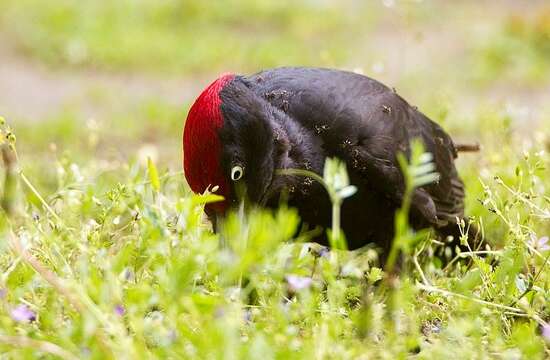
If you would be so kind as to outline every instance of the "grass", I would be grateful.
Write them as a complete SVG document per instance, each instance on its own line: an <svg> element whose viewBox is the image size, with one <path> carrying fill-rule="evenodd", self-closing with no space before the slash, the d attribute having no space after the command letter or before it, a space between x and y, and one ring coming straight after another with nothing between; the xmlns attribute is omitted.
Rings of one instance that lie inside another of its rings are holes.
<svg viewBox="0 0 550 360"><path fill-rule="evenodd" d="M93 67L110 71L138 69L149 72L195 74L213 70L224 71L241 68L257 68L258 64L270 66L292 63L316 64L321 57L327 66L343 60L351 49L346 49L349 40L336 29L346 26L349 30L347 36L352 36L369 17L363 6L356 5L363 17L354 16L353 12L330 4L318 5L313 2L231 1L218 1L208 5L201 1L105 1L84 2L73 0L64 0L54 7L37 0L5 1L1 6L0 25L10 37L14 38L20 49L49 63ZM326 36L330 41L319 41ZM304 52L303 43L309 44Z"/></svg>
<svg viewBox="0 0 550 360"><path fill-rule="evenodd" d="M467 188L466 210L489 239L490 248L465 252L443 262L433 254L446 251L429 233L412 233L401 214L393 252L404 254L399 273L378 263L376 249L327 252L308 241L307 233L293 238L299 220L293 208L231 215L221 234L213 234L201 211L205 203L216 199L210 195L192 195L181 173L181 129L188 103L175 104L156 95L132 102L103 88L92 88L85 104L95 110L92 117L82 108L82 98L30 122L15 118L1 128L2 165L0 169L0 354L6 358L338 358L507 358L546 358L550 356L550 251L543 239L550 234L550 111L542 106L526 113L510 104L515 95L506 95L504 104L486 99L481 89L507 83L514 91L526 84L531 91L544 84L550 65L547 61L543 12L532 20L527 14L485 24L490 36L477 38L461 59L428 71L410 66L398 89L419 103L421 110L443 125L455 138L480 141L481 153L459 155L458 166ZM92 71L139 74L203 76L234 69L244 72L274 65L299 63L343 67L359 63L368 65L384 57L376 52L358 61L352 53L366 54L359 42L378 30L389 10L377 14L380 7L301 2L291 8L271 2L242 1L206 3L195 1L81 2L64 0L54 7L34 0L0 2L0 28L21 57L45 63L53 70ZM436 4L426 1L399 5L392 15L403 14L410 29L431 28L441 15ZM335 196L335 205L345 200L347 184L335 168L322 179ZM467 105L463 91L476 100ZM471 64L472 73L462 74L466 64Z"/></svg>
<svg viewBox="0 0 550 360"><path fill-rule="evenodd" d="M34 187L34 181L48 176L31 172L25 179L18 169L34 168L30 158L21 155L19 165L9 161L4 169L13 169L2 192L12 200L0 222L3 234L0 287L2 291L0 347L10 357L31 357L44 352L67 358L98 357L128 358L173 357L255 358L260 355L279 358L326 357L330 358L416 356L427 358L448 356L468 358L484 355L536 358L547 356L549 351L541 332L549 317L548 301L549 291L548 251L540 239L549 233L548 157L543 138L519 156L507 145L479 179L466 175L467 182L481 185L469 187L471 197L479 198L479 206L469 211L485 224L484 231L502 244L483 257L473 252L460 254L463 259L443 268L432 254L440 246L425 234L415 246L401 247L407 255L398 278L381 270L374 251L336 252L339 262L333 262L311 245L291 240L299 219L293 210L283 208L275 212L255 211L245 218L233 214L221 235L214 235L202 218L202 205L212 198L190 194L179 172L168 172L134 161L122 163L89 160L81 167L68 156L48 161L57 181L45 187ZM25 309L33 316L19 316L17 310ZM10 150L8 139L3 146L5 154ZM218 246L222 237L226 246Z"/></svg>
<svg viewBox="0 0 550 360"><path fill-rule="evenodd" d="M482 44L478 50L479 60L476 67L476 78L485 82L500 78L499 81L521 81L530 84L547 81L550 55L550 8L546 7L539 12L534 17L525 17L517 14L509 16L498 30L493 32L490 37L491 41Z"/></svg>

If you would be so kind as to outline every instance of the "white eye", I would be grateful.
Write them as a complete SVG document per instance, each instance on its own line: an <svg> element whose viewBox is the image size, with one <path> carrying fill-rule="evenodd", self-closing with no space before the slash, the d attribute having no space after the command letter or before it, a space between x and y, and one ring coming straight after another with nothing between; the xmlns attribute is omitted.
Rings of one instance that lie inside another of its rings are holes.
<svg viewBox="0 0 550 360"><path fill-rule="evenodd" d="M234 166L231 170L231 178L233 181L237 181L241 179L244 174L244 170L242 166L236 165L238 166Z"/></svg>

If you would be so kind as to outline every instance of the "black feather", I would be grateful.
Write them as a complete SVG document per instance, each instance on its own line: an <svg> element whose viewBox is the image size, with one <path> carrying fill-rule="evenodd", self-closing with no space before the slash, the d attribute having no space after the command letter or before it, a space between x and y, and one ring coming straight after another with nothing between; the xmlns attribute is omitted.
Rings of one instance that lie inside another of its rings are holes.
<svg viewBox="0 0 550 360"><path fill-rule="evenodd" d="M401 152L409 156L411 140L415 138L422 140L427 150L433 154L440 181L416 190L412 201L411 222L416 228L433 227L442 231L456 224L456 218L464 217L464 188L454 164L456 150L452 140L441 127L411 106L391 89L368 77L349 72L312 68L279 68L244 77L237 77L221 91L222 107L225 123L221 133L226 167L240 157L248 169L246 183L257 202L262 199L265 204L276 206L280 193L287 192L289 204L297 207L305 223L323 228L330 227L330 203L323 189L309 179L275 175L276 168L300 168L322 173L325 157L339 157L346 162L352 183L358 187L358 193L343 203L342 224L350 248L357 248L372 242L387 250L393 237L393 221L395 210L400 206L404 190L404 182L397 160L397 154ZM326 242L322 235L317 241Z"/></svg>

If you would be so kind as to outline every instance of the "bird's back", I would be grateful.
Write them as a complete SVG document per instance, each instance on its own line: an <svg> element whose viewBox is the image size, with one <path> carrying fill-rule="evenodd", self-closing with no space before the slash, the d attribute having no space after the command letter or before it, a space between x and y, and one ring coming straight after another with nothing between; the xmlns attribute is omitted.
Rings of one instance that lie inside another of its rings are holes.
<svg viewBox="0 0 550 360"><path fill-rule="evenodd" d="M408 155L410 151L410 143L413 138L421 138L427 150L433 154L436 169L440 175L439 182L417 190L413 199L413 220L419 227L430 226L442 226L463 217L464 186L458 176L454 163L456 152L453 142L441 127L411 106L391 89L377 81L357 73L317 68L277 68L242 78L251 90L322 139L324 156L338 156L346 161L353 180L358 181L365 190L349 202L350 211L366 211L370 217L377 217L376 208L387 207L387 211L394 211L399 202L403 187L402 178L396 160L396 154L402 152ZM363 204L368 201L374 205L372 209L367 209ZM365 230L350 228L358 236ZM370 187L368 194L365 187Z"/></svg>

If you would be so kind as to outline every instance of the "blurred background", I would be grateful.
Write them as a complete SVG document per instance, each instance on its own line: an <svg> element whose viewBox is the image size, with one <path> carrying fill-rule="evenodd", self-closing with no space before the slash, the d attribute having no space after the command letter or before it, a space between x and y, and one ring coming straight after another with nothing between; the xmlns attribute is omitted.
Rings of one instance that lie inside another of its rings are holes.
<svg viewBox="0 0 550 360"><path fill-rule="evenodd" d="M297 65L332 67L360 72L384 82L446 129L458 141L481 142L485 149L480 154L463 156L459 165L470 186L479 188L478 177L495 165L502 164L535 142L547 141L550 86L550 4L546 1L515 1L355 0L283 1L249 0L231 1L175 0L62 0L51 2L40 0L1 0L0 5L0 114L8 118L16 132L23 165L43 188L56 187L56 167L51 164L86 164L91 171L114 172L151 155L163 170L181 170L181 133L188 108L199 92L222 72L249 73L276 66ZM475 198L469 200L470 206L476 207Z"/></svg>

